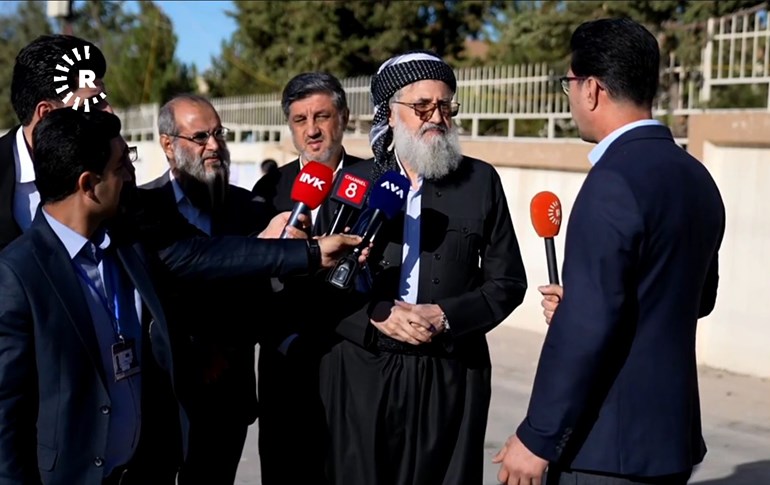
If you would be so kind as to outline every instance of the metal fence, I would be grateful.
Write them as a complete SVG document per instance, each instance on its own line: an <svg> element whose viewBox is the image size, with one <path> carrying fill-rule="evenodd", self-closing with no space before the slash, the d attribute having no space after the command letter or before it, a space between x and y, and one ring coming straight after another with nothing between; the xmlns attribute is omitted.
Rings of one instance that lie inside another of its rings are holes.
<svg viewBox="0 0 770 485"><path fill-rule="evenodd" d="M768 92L756 109L770 110L770 29L767 4L706 22L707 37L700 66L681 66L672 54L661 74L662 90L653 109L656 116L665 116L679 138L685 137L686 116L709 108L716 89L727 86L751 85L750 89ZM510 138L521 136L534 136L547 138L568 137L577 135L571 123L567 98L562 92L557 78L562 74L545 63L524 65L465 68L455 70L458 82L456 98L462 105L457 120L463 135L475 138L487 136ZM234 141L279 141L286 123L280 105L280 93L212 99L225 125L234 129ZM358 134L367 133L372 117L372 107L369 96L370 76L342 79L351 112L351 129ZM127 137L133 139L152 139L155 135L158 105L144 105L119 110Z"/></svg>

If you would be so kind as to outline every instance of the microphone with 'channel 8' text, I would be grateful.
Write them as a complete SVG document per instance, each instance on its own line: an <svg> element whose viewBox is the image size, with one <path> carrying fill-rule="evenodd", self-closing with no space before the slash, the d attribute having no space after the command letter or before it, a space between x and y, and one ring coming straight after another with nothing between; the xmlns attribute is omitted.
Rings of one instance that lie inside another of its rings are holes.
<svg viewBox="0 0 770 485"><path fill-rule="evenodd" d="M313 161L309 161L304 166L297 176L292 187L291 198L295 203L286 227L302 228L302 224L299 220L299 216L303 213L309 215L311 211L317 208L325 199L331 189L331 185L333 177L333 172L331 168L319 162ZM281 239L289 237L285 228L281 235Z"/></svg>
<svg viewBox="0 0 770 485"><path fill-rule="evenodd" d="M410 183L408 178L394 171L387 171L373 185L369 196L368 207L359 217L357 235L362 236L362 242L347 256L339 260L337 264L327 277L327 281L333 286L340 289L347 289L351 287L358 269L358 255L368 246L382 226L385 220L391 219L403 209L409 190Z"/></svg>
<svg viewBox="0 0 770 485"><path fill-rule="evenodd" d="M338 203L334 213L331 226L327 234L333 234L343 232L352 216L362 208L364 204L370 188L370 181L366 179L347 172L341 172L336 176L330 199Z"/></svg>

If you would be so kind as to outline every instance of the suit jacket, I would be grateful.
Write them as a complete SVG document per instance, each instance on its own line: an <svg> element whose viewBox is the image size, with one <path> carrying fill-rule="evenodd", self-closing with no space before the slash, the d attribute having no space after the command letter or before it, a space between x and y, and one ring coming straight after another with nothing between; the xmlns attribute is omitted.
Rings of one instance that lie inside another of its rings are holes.
<svg viewBox="0 0 770 485"><path fill-rule="evenodd" d="M105 451L111 403L104 372L92 320L76 274L68 254L39 211L28 233L7 247L0 255L0 333L0 388L2 393L0 427L4 430L0 444L0 483L101 483L103 471L101 464ZM162 381L162 377L152 374L162 367L169 375L173 374L168 323L146 267L149 263L141 248L130 245L117 248L119 262L143 298L143 331L148 333L142 361L144 409L151 412L159 406L168 406L170 401L163 402L153 382ZM143 420L143 434L152 432L147 419ZM164 425L165 434L174 433L167 421ZM172 453L166 449L167 463L172 463ZM176 419L174 412L163 417Z"/></svg>
<svg viewBox="0 0 770 485"><path fill-rule="evenodd" d="M187 373L180 392L192 420L199 414L205 420L212 412L225 413L226 419L239 421L245 425L253 423L257 416L257 403L254 346L266 329L256 325L254 317L270 298L271 290L268 278L249 276L230 280L214 286L188 285L180 281L175 289L173 300L167 303L175 306L175 314L184 324L187 338L183 340ZM212 235L253 235L264 229L269 221L270 214L265 204L255 202L250 191L230 184L222 209L212 216ZM152 208L157 211L172 213L178 210L172 183L167 172L160 177L140 187L153 195L157 202ZM222 359L219 363L226 366L212 383L204 384L204 375L210 368L214 359Z"/></svg>
<svg viewBox="0 0 770 485"><path fill-rule="evenodd" d="M18 225L14 217L13 210L13 201L15 189L15 161L13 148L14 148L16 133L21 127L17 126L0 138L0 250L23 233Z"/></svg>
<svg viewBox="0 0 770 485"><path fill-rule="evenodd" d="M524 444L537 455L573 469L633 476L657 476L685 472L701 461L706 451L701 432L695 345L697 319L710 313L715 303L718 276L717 253L724 233L725 211L718 189L705 167L675 144L668 127L646 126L630 130L615 140L588 174L574 204L567 231L563 275L564 296L555 313L545 339L527 416L517 433Z"/></svg>
<svg viewBox="0 0 770 485"><path fill-rule="evenodd" d="M434 303L439 305L447 317L452 330L421 346L428 352L430 347L451 357L463 360L470 367L480 368L491 366L485 334L501 322L522 302L527 285L525 272L503 188L498 174L492 166L480 160L465 157L456 171L439 180L423 180L420 223L421 227L418 303ZM335 329L341 336L363 347L371 347L378 339L385 339L370 323L370 318L375 312L388 311L398 297L402 256L404 217L402 213L386 223L378 234L368 260L373 286L365 304L341 320ZM370 176L361 170L357 175Z"/></svg>
<svg viewBox="0 0 770 485"><path fill-rule="evenodd" d="M98 484L102 481L104 455L110 402L92 323L86 302L66 251L39 211L30 229L0 253L0 381L0 483ZM144 251L144 245L137 242L137 228L116 226L110 231L122 266L141 295L147 311L142 313L146 341L152 352L144 352L142 436L136 458L146 465L150 477L157 477L159 467L173 468L179 441L173 444L175 418L186 437L187 420L184 412L169 405L179 374L172 351L177 332L169 322L177 321L161 307L162 298L153 283L179 277L206 284L222 278L261 274L265 277L307 273L308 253L304 241L262 241L245 238L195 238L168 244L160 253ZM173 282L158 287L173 288Z"/></svg>
<svg viewBox="0 0 770 485"><path fill-rule="evenodd" d="M299 158L278 168L277 175L270 175L268 180L261 184L259 179L253 188L252 193L265 201L277 212L292 211L294 204L291 195L293 184L301 169ZM331 225L333 215L337 204L327 198L319 208L317 216L313 226L312 235L322 235ZM353 166L357 166L364 160L344 153L343 163L339 171L350 170Z"/></svg>
<svg viewBox="0 0 770 485"><path fill-rule="evenodd" d="M304 341L311 343L316 351L323 352L324 347L330 345L329 328L342 308L340 299L347 296L332 289L325 281L326 270L310 278L295 278L285 282L284 290L278 293L271 303L282 316L279 322L273 324L301 334ZM272 185L258 183L254 188L252 193L264 200L276 212L292 211L294 203L291 198L292 187L301 169L299 158L278 168L278 175L271 179ZM319 207L311 232L311 236L322 235L330 229L338 203L328 198ZM369 173L371 164L360 158L345 154L343 158L343 163L337 176L345 171ZM281 339L273 338L276 345L281 344ZM303 301L303 306L296 305L297 301ZM286 309L291 309L291 314L286 313Z"/></svg>

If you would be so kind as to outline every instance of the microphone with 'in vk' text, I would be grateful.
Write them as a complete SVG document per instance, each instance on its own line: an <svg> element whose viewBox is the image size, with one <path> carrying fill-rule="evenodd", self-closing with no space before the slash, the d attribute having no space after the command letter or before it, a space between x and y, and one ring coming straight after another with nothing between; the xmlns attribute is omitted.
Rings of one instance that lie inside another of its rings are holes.
<svg viewBox="0 0 770 485"><path fill-rule="evenodd" d="M301 228L302 224L299 220L299 216L304 213L309 216L311 211L320 206L327 196L330 190L333 177L333 172L331 168L319 162L313 161L309 161L304 166L297 176L292 187L291 198L295 203L286 227L292 227ZM285 228L281 235L281 239L289 237Z"/></svg>

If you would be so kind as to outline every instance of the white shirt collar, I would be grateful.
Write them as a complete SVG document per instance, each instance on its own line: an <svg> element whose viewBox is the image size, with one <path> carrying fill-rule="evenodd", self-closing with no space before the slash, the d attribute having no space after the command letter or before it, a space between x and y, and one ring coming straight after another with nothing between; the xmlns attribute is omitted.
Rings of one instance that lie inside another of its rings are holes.
<svg viewBox="0 0 770 485"><path fill-rule="evenodd" d="M400 170L401 175L409 179L409 176L406 171L404 167L403 162L401 162L397 152L394 151L395 160ZM418 190L422 188L424 178L422 174L417 174L417 183L418 189L412 189L410 182L410 191L414 190Z"/></svg>
<svg viewBox="0 0 770 485"><path fill-rule="evenodd" d="M644 126L665 126L660 121L652 119L646 119L629 123L616 129L599 142L588 154L588 158L593 167L602 157L610 145L622 135L632 129Z"/></svg>
<svg viewBox="0 0 770 485"><path fill-rule="evenodd" d="M340 160L332 175L336 175L338 171L342 168L344 164L345 154L344 149L343 151ZM307 162L304 161L301 156L298 157L300 165L300 170L302 169Z"/></svg>
<svg viewBox="0 0 770 485"><path fill-rule="evenodd" d="M43 215L51 228L57 237L62 243L71 259L75 258L89 241L89 240L69 227L63 224L49 214L42 208ZM105 231L103 240L99 243L99 247L103 250L107 249L111 242L108 234Z"/></svg>
<svg viewBox="0 0 770 485"><path fill-rule="evenodd" d="M23 183L34 182L35 178L34 166L32 160L24 135L23 126L20 126L16 133L15 146L15 154L18 161L16 176L16 181L19 183Z"/></svg>

